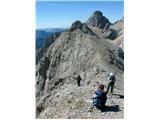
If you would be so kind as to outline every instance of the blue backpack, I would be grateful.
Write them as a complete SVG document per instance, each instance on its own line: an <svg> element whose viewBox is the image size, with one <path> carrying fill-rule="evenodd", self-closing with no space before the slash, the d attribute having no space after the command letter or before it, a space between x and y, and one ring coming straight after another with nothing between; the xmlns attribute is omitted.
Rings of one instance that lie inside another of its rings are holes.
<svg viewBox="0 0 160 120"><path fill-rule="evenodd" d="M103 91L99 90L96 90L95 93L95 97L91 98L93 99L93 106L105 106L106 101L107 99L106 95Z"/></svg>

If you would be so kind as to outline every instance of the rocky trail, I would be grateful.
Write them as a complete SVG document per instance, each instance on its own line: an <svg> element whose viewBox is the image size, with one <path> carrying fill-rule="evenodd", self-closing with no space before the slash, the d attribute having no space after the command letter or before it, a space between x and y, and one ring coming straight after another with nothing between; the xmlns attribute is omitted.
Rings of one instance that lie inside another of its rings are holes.
<svg viewBox="0 0 160 120"><path fill-rule="evenodd" d="M108 93L108 98L106 104L107 107L105 111L100 111L100 110L95 108L91 109L92 103L92 96L94 92L97 87L96 85L89 90L87 86L82 86L80 87L76 85L67 85L69 86L64 86L57 89L57 91L54 95L44 101L46 102L51 100L52 101L50 106L45 109L39 116L39 118L67 118L73 119L76 118L78 119L95 118L93 119L98 118L123 118L124 107L123 100L123 96L122 99L119 95L113 94ZM116 90L115 89L115 93L121 92ZM53 98L53 102L52 100Z"/></svg>

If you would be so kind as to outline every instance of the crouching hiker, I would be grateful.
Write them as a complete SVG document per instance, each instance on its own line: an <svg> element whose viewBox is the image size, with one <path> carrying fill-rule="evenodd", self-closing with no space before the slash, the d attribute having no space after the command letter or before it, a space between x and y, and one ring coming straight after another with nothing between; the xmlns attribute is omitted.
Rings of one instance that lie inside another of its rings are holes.
<svg viewBox="0 0 160 120"><path fill-rule="evenodd" d="M97 108L101 110L105 108L105 104L107 100L107 95L108 91L104 91L104 85L100 84L99 84L98 88L95 92L95 96L91 99L93 99L93 108L95 106Z"/></svg>

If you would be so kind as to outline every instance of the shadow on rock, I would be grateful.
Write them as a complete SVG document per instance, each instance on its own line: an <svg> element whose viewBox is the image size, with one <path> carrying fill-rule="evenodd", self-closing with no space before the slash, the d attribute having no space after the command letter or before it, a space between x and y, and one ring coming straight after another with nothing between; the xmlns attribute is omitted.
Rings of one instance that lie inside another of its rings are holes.
<svg viewBox="0 0 160 120"><path fill-rule="evenodd" d="M111 94L117 96L118 96L118 97L123 99L124 97L124 95L118 94Z"/></svg>
<svg viewBox="0 0 160 120"><path fill-rule="evenodd" d="M119 109L119 105L113 105L111 106L105 106L102 110L101 108L101 112L117 112L122 110Z"/></svg>

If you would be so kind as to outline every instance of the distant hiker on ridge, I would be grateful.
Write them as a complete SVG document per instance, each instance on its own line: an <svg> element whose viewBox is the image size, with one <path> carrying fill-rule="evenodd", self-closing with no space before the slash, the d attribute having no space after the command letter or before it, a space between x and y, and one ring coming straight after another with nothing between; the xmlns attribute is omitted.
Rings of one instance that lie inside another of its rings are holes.
<svg viewBox="0 0 160 120"><path fill-rule="evenodd" d="M114 74L112 73L110 73L108 77L108 82L109 82L107 90L109 92L110 89L112 94L113 92L113 90L116 79Z"/></svg>
<svg viewBox="0 0 160 120"><path fill-rule="evenodd" d="M76 73L74 73L74 76L73 76L76 81L77 81L77 85L80 86L80 83L82 79L79 74L77 76Z"/></svg>

